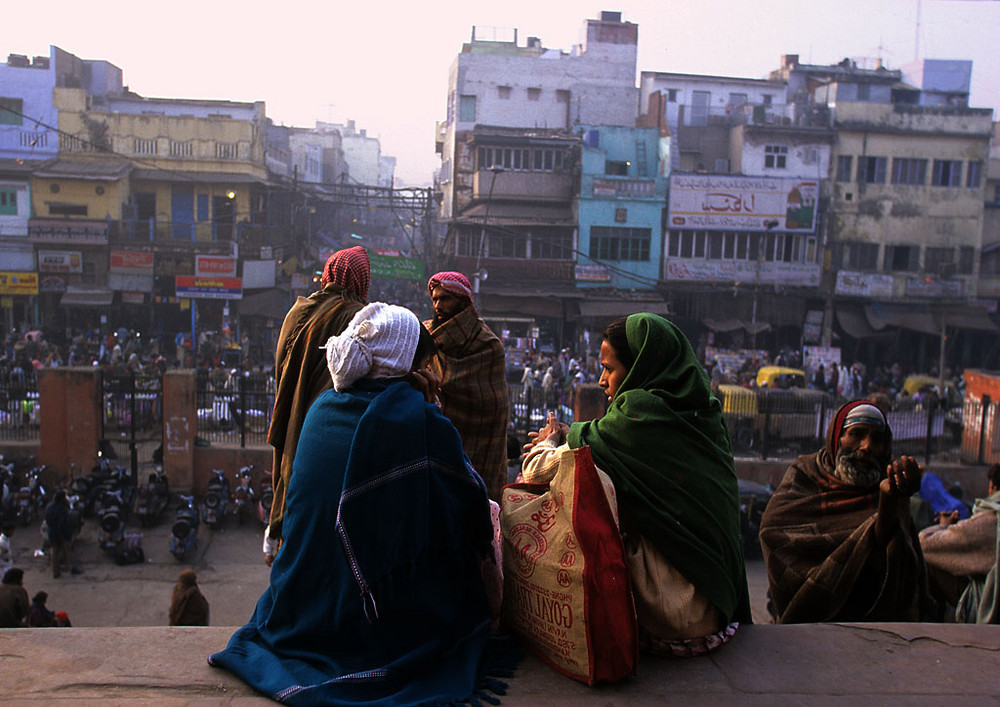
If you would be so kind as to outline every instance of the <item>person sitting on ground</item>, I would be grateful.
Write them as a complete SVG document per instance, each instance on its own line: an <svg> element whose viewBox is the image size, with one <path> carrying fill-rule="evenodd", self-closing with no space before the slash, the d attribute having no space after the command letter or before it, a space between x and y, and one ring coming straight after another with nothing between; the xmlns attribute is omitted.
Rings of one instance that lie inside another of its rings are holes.
<svg viewBox="0 0 1000 707"><path fill-rule="evenodd" d="M198 586L196 573L190 569L185 569L180 573L177 584L173 588L169 613L169 626L209 626L209 604Z"/></svg>
<svg viewBox="0 0 1000 707"><path fill-rule="evenodd" d="M26 618L26 622L29 627L52 627L56 625L55 613L48 609L46 605L48 594L43 591L39 591L33 598Z"/></svg>
<svg viewBox="0 0 1000 707"><path fill-rule="evenodd" d="M24 621L30 607L27 591L23 586L23 579L24 573L22 569L15 567L5 571L0 584L0 628L16 628L25 626Z"/></svg>
<svg viewBox="0 0 1000 707"><path fill-rule="evenodd" d="M226 649L209 657L209 664L229 670L258 691L277 700L305 704L454 704L470 698L484 669L484 657L493 615L483 567L495 566L494 531L485 485L464 454L459 433L435 405L405 379L408 373L422 368L434 352L434 340L409 309L377 302L362 308L341 335L330 337L325 346L333 388L320 394L310 407L301 430L288 491L282 546L271 567L270 582L248 623L233 635Z"/></svg>
<svg viewBox="0 0 1000 707"><path fill-rule="evenodd" d="M919 488L922 469L910 455L891 459L892 434L883 411L865 399L843 404L830 423L825 447L817 453L799 456L790 466L763 513L759 533L768 576L771 613L777 623L841 621L921 621L933 617L934 603L928 592L924 562L909 508L909 497Z"/></svg>
<svg viewBox="0 0 1000 707"><path fill-rule="evenodd" d="M68 615L67 611L60 610L55 613L56 625L58 627L64 628L67 627L72 627L72 624Z"/></svg>
<svg viewBox="0 0 1000 707"><path fill-rule="evenodd" d="M674 324L655 314L641 313L614 321L604 330L599 359L603 369L598 385L606 391L611 406L599 420L564 425L551 416L547 425L530 436L522 469L524 481L548 483L558 468L560 457L588 445L595 465L609 476L616 490L621 529L633 584L641 648L658 654L687 653L697 644L712 648L730 639L737 623L751 623L750 603L742 551L738 488L729 436L720 403L711 393L709 380L687 338Z"/></svg>
<svg viewBox="0 0 1000 707"><path fill-rule="evenodd" d="M930 526L921 531L919 538L928 571L931 590L937 600L948 606L959 608L958 621L975 621L980 617L983 622L1000 623L1000 606L982 606L982 597L977 602L976 593L967 591L972 580L982 580L998 563L998 535L1000 523L1000 464L993 464L988 470L988 497L976 500L971 517L960 521L958 511L942 512L939 516L939 524Z"/></svg>

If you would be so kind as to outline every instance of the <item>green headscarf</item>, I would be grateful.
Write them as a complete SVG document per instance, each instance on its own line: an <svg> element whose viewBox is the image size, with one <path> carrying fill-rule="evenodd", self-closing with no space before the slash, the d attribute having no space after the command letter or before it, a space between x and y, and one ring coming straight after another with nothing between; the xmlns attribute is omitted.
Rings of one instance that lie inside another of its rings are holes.
<svg viewBox="0 0 1000 707"><path fill-rule="evenodd" d="M589 444L594 461L614 481L621 513L730 621L750 622L751 616L740 532L738 487L727 426L718 400L710 392L709 381L686 337L674 324L654 314L640 313L629 316L626 322L627 342L635 360L605 414L598 420L571 424L568 442L575 449Z"/></svg>

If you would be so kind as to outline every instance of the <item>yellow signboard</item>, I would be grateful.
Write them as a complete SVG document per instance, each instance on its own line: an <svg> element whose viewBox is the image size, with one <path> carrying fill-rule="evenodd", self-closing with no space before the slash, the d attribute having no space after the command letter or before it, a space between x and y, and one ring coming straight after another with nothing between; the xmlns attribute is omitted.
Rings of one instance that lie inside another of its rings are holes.
<svg viewBox="0 0 1000 707"><path fill-rule="evenodd" d="M39 281L37 272L24 272L0 271L0 295L37 295L39 290Z"/></svg>

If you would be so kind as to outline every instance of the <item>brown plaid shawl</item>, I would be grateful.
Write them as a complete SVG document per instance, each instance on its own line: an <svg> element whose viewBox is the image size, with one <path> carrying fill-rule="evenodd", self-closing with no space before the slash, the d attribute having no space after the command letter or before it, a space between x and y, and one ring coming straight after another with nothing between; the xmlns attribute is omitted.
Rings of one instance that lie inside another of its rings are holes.
<svg viewBox="0 0 1000 707"><path fill-rule="evenodd" d="M274 448L272 471L273 487L273 500L270 517L269 536L275 539L280 538L285 506L285 499L300 431L306 414L311 404L319 394L332 386L332 378L329 372L324 351L319 348L332 336L342 333L357 312L363 307L363 303L354 299L339 285L329 284L322 290L307 297L299 297L284 319L276 348L275 378L277 385L274 408L267 440Z"/></svg>
<svg viewBox="0 0 1000 707"><path fill-rule="evenodd" d="M498 502L507 474L506 443L509 403L505 371L505 355L502 343L480 318L472 304L436 328L428 320L425 325L436 340L440 350L432 365L442 381L439 395L442 411L459 431L466 454L486 484L490 498Z"/></svg>
<svg viewBox="0 0 1000 707"><path fill-rule="evenodd" d="M869 492L839 482L832 474L831 454L825 449L815 454L800 456L789 468L770 501L761 520L760 537L767 569L773 613L777 623L794 623L836 621L920 621L930 613L933 602L929 599L925 566L914 526L907 516L907 525L885 542L877 540L874 527L879 493L877 486Z"/></svg>

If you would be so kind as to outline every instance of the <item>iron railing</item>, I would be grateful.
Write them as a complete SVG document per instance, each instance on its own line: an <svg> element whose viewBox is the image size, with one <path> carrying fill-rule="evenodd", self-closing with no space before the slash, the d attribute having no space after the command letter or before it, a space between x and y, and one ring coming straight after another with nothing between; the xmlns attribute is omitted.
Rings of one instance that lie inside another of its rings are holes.
<svg viewBox="0 0 1000 707"><path fill-rule="evenodd" d="M38 440L40 435L40 401L36 371L30 367L26 370L19 367L5 371L0 382L0 440L11 441L27 441Z"/></svg>
<svg viewBox="0 0 1000 707"><path fill-rule="evenodd" d="M214 444L233 444L241 447L265 445L274 405L275 385L271 374L255 373L243 374L217 369L211 372L199 371L197 382L197 435Z"/></svg>

